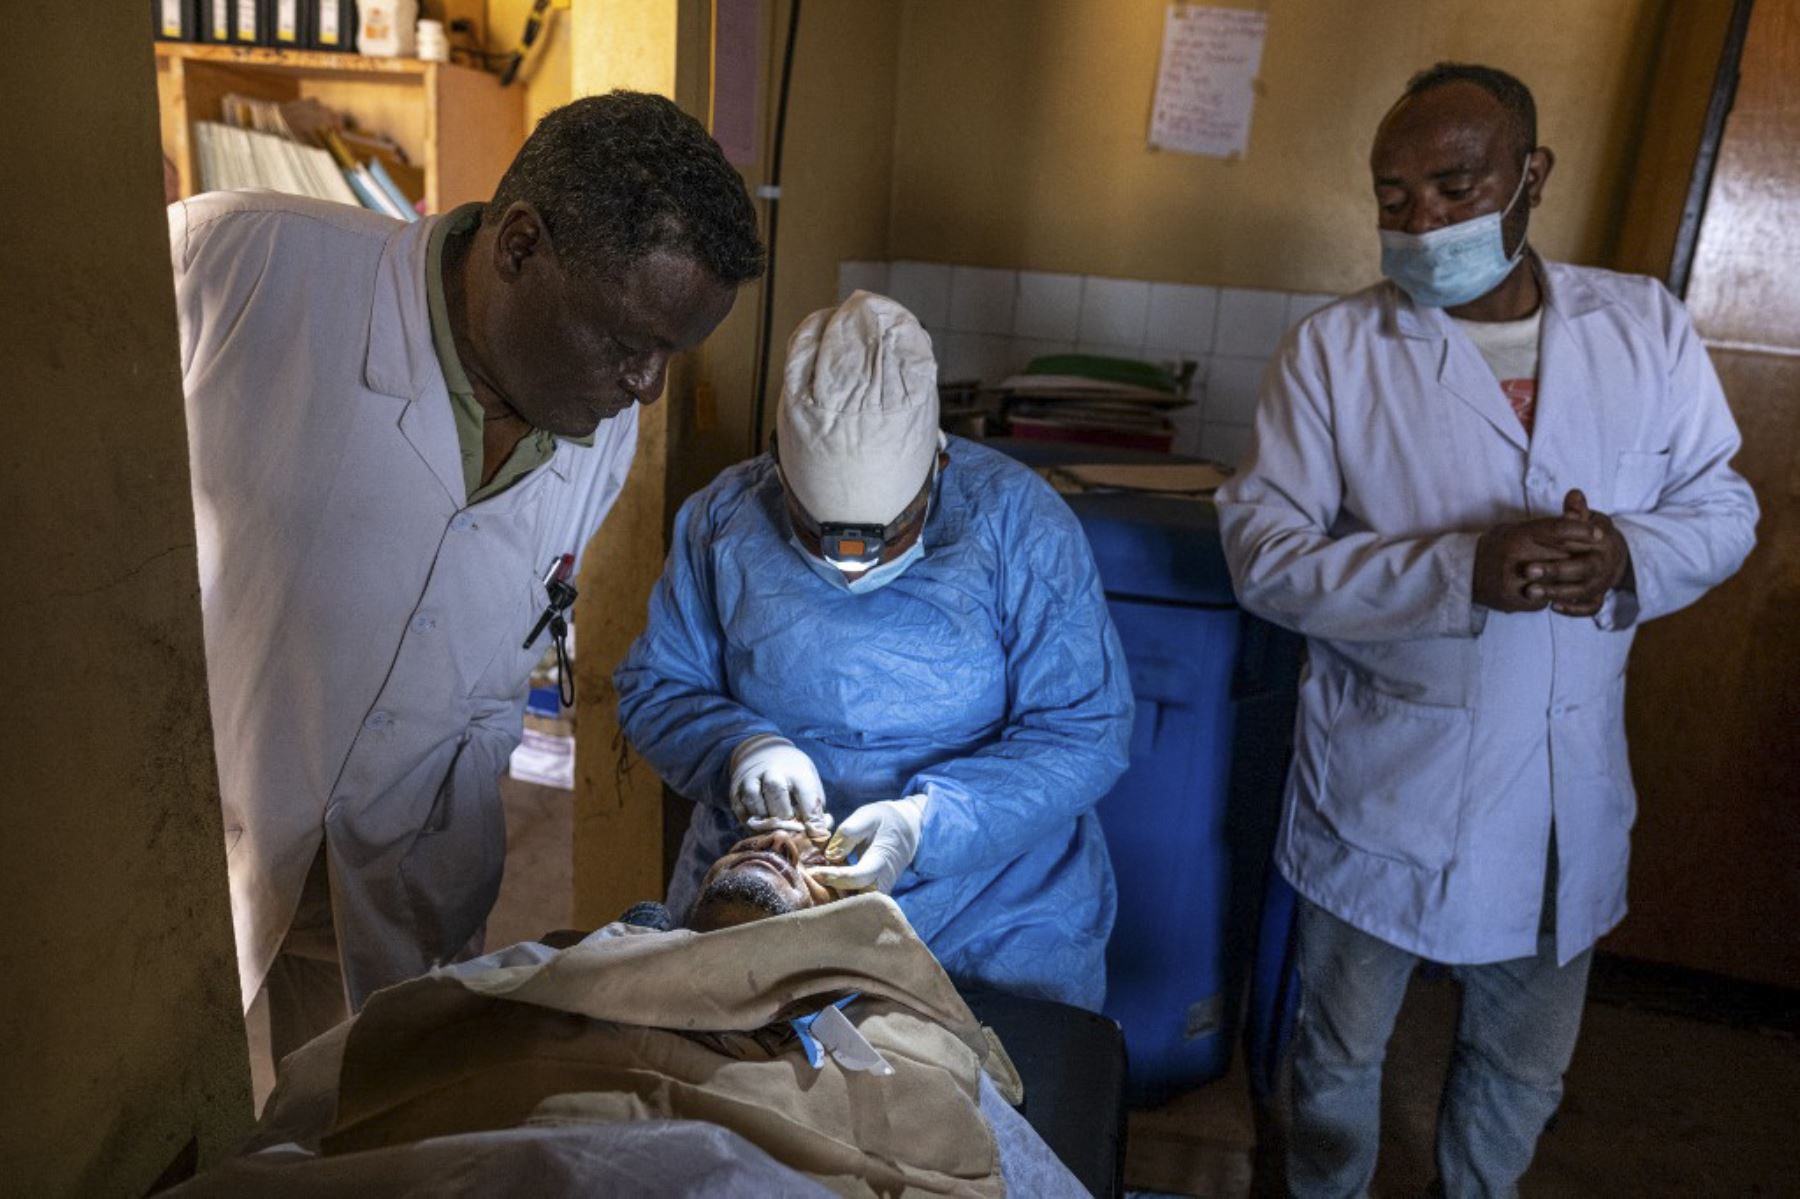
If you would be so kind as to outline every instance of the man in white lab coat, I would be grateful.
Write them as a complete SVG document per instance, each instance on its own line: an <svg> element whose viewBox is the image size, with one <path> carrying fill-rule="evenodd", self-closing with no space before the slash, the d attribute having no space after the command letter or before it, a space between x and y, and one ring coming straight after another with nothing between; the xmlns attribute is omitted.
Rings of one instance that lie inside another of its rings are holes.
<svg viewBox="0 0 1800 1199"><path fill-rule="evenodd" d="M1536 142L1534 103L1521 82L1497 70L1446 64L1417 76L1380 126L1371 158L1387 281L1322 309L1290 333L1266 377L1250 459L1219 496L1222 533L1239 594L1248 609L1307 635L1309 650L1277 862L1302 897L1297 954L1304 995L1295 1048L1288 1184L1296 1195L1359 1195L1375 1169L1382 1058L1409 976L1420 957L1453 965L1465 994L1438 1132L1440 1184L1451 1195L1511 1195L1556 1104L1577 1035L1592 945L1624 916L1629 831L1636 813L1623 728L1624 669L1636 624L1690 604L1737 569L1753 545L1757 503L1729 464L1740 440L1710 362L1683 309L1655 280L1545 262L1526 246L1530 210L1541 201L1554 157Z"/></svg>
<svg viewBox="0 0 1800 1199"><path fill-rule="evenodd" d="M657 400L671 355L699 344L728 313L738 286L762 270L754 213L739 178L701 126L661 97L621 93L580 100L543 118L488 202L408 224L352 208L268 193L212 194L170 207L210 686L242 989L246 1008L267 983L275 1057L340 1019L373 991L474 950L499 885L505 839L496 781L520 735L528 672L548 642L526 640L546 606L546 567L581 552L620 490L636 442L636 405Z"/></svg>

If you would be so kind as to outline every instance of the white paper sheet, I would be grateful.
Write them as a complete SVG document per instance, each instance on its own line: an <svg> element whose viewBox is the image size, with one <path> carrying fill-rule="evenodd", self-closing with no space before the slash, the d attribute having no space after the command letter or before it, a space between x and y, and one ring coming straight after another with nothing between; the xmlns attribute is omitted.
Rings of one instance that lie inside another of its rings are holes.
<svg viewBox="0 0 1800 1199"><path fill-rule="evenodd" d="M524 728L521 742L512 752L508 772L514 779L574 791L574 737L544 733L530 728Z"/></svg>
<svg viewBox="0 0 1800 1199"><path fill-rule="evenodd" d="M1238 157L1246 151L1254 102L1253 85L1259 69L1268 20L1266 12L1185 4L1171 4L1166 13L1164 38L1149 140L1152 147L1216 157Z"/></svg>

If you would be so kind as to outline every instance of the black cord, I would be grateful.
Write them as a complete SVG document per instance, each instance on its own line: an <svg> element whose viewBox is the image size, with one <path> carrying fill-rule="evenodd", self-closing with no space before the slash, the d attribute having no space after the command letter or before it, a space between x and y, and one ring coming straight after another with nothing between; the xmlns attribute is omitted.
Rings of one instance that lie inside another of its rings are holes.
<svg viewBox="0 0 1800 1199"><path fill-rule="evenodd" d="M571 661L567 649L567 623L560 614L553 619L551 627L558 669L558 692L563 709L573 709L575 700L575 683Z"/></svg>
<svg viewBox="0 0 1800 1199"><path fill-rule="evenodd" d="M518 47L511 55L501 73L499 86L503 88L513 83L543 24L551 0L535 0L529 14Z"/></svg>
<svg viewBox="0 0 1800 1199"><path fill-rule="evenodd" d="M793 61L800 10L800 0L791 0L780 86L768 187L768 221L766 269L763 281L761 323L756 361L753 411L749 434L749 453L753 456L759 452L766 407L768 370L771 345L782 159Z"/></svg>

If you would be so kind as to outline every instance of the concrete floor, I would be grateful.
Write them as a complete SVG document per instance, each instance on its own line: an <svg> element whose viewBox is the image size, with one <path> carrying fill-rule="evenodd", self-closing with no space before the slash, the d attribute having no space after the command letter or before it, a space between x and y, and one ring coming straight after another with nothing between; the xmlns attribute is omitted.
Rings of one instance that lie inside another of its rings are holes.
<svg viewBox="0 0 1800 1199"><path fill-rule="evenodd" d="M573 899L573 793L502 776L500 786L507 831L507 856L500 892L487 924L486 947L495 949L524 940L535 940L546 932L570 927Z"/></svg>
<svg viewBox="0 0 1800 1199"><path fill-rule="evenodd" d="M1790 1020L1782 1027L1745 1027L1651 1010L1636 1004L1628 989L1596 984L1584 1017L1584 1029L1567 1081L1563 1107L1521 1188L1528 1197L1800 1196L1800 1042ZM1127 1185L1147 1191L1213 1197L1251 1195L1255 1125L1244 1077L1239 1070L1217 1083L1131 1118ZM1436 1109L1457 1009L1457 988L1450 979L1420 977L1413 982L1390 1049L1383 1098L1383 1142L1373 1192L1387 1196L1419 1196L1435 1176L1432 1153Z"/></svg>

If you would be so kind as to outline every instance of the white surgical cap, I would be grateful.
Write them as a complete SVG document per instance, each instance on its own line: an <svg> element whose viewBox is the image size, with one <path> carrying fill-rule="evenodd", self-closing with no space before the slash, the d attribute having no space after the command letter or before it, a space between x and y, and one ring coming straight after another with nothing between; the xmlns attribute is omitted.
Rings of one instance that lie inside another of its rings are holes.
<svg viewBox="0 0 1800 1199"><path fill-rule="evenodd" d="M907 308L885 297L858 290L836 308L818 310L806 318L790 338L778 419L778 440L781 469L798 502L819 522L884 525L894 520L919 493L939 449L937 371L928 335Z"/></svg>

